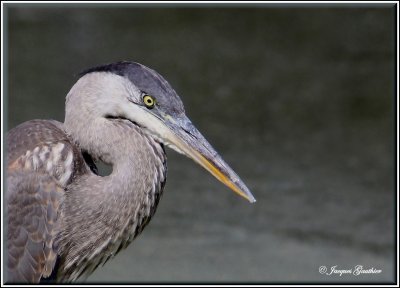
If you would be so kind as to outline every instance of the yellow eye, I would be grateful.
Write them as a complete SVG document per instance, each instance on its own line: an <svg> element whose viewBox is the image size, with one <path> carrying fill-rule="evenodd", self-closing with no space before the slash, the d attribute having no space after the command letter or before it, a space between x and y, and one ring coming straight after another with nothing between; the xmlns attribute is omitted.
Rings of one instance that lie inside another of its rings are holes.
<svg viewBox="0 0 400 288"><path fill-rule="evenodd" d="M153 97L149 95L146 95L143 97L143 101L146 107L151 109L152 108L155 106L155 98L153 98Z"/></svg>

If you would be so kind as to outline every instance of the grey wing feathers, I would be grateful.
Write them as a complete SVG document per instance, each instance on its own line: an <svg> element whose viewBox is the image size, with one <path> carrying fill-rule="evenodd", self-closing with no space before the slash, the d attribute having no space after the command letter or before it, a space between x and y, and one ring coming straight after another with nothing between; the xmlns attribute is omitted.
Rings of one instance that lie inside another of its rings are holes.
<svg viewBox="0 0 400 288"><path fill-rule="evenodd" d="M65 132L62 127L62 123L56 121L38 120L32 120L21 124L8 132L7 137L8 170L16 171L27 170L39 171L54 176L59 183L64 187L69 184L73 177L87 173L89 171L89 167L86 163L79 148L73 143Z"/></svg>
<svg viewBox="0 0 400 288"><path fill-rule="evenodd" d="M62 123L54 121L38 120L33 120L24 123L9 131L7 137L7 161L7 189L5 195L5 200L7 204L8 230L7 244L8 250L8 282L38 282L43 277L49 276L53 269L58 252L53 242L58 232L60 213L60 207L67 186L80 174L85 174L89 170L78 147L72 143L62 128Z"/></svg>
<svg viewBox="0 0 400 288"><path fill-rule="evenodd" d="M10 130L7 135L7 141L8 163L14 162L17 158L26 153L26 151L32 151L36 148L48 143L57 143L63 141L69 141L68 137L62 128L62 123L56 121L42 120L32 120L23 123Z"/></svg>
<svg viewBox="0 0 400 288"><path fill-rule="evenodd" d="M53 242L58 229L58 224L57 220L59 207L64 193L63 189L55 182L52 176L39 173L21 171L23 172L11 172L7 177L8 191L14 191L8 195L7 200L8 223L7 227L8 231L7 243L8 257L8 282L15 283L38 283L42 277L48 277L52 272L57 256L57 250Z"/></svg>

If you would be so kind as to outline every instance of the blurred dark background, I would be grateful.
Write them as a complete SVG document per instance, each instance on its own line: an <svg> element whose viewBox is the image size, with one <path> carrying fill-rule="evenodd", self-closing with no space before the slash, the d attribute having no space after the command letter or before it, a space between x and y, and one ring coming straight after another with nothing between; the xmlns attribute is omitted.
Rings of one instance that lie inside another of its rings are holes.
<svg viewBox="0 0 400 288"><path fill-rule="evenodd" d="M231 192L191 161L168 149L169 168L167 185L157 213L142 235L128 248L86 280L92 282L196 282L219 281L223 282L376 281L392 281L394 276L394 78L394 32L395 8L388 6L321 6L207 7L79 6L7 5L6 49L8 64L5 70L8 87L5 97L7 130L26 120L41 118L63 121L65 96L77 79L77 74L88 67L121 60L132 60L153 68L166 78L182 98L189 117L247 184L258 201L253 206ZM380 274L358 275L323 275L318 272L321 265L351 270L356 265L383 270Z"/></svg>

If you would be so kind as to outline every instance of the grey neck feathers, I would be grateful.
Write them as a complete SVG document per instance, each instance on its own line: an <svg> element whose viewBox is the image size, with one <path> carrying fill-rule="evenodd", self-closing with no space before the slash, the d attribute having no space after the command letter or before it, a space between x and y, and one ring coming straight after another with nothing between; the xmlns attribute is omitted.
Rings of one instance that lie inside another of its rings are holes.
<svg viewBox="0 0 400 288"><path fill-rule="evenodd" d="M66 122L67 131L81 148L85 150L95 158L99 158L113 166L113 171L109 176L101 177L94 174L88 174L78 179L67 188L66 198L62 209L69 211L63 215L74 215L69 218L67 216L62 219L65 231L69 231L68 238L60 235L60 249L66 259L59 269L64 269L69 280L75 279L82 274L89 274L94 270L96 265L106 261L121 249L126 247L135 236L140 233L154 212L163 189L166 178L166 157L163 147L150 136L143 133L140 128L127 120L98 118L75 123L73 131ZM81 255L89 255L83 259Z"/></svg>

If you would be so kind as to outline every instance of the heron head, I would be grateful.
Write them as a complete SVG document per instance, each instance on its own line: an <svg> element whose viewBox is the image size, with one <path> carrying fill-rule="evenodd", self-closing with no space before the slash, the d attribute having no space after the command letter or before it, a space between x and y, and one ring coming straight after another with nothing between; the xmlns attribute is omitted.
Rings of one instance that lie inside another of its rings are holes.
<svg viewBox="0 0 400 288"><path fill-rule="evenodd" d="M81 73L81 78L75 86L80 86L79 81L85 88L87 97L93 97L93 101L89 100L84 103L96 103L96 105L88 105L82 109L90 110L88 114L95 114L104 118L124 118L134 123L142 128L144 132L152 136L159 142L191 158L232 190L252 202L256 201L247 187L234 171L227 165L215 150L195 127L185 114L183 103L178 95L166 80L155 71L141 64L132 62L118 62L89 69ZM73 87L67 98L67 102L74 101ZM68 104L66 113L68 115Z"/></svg>

